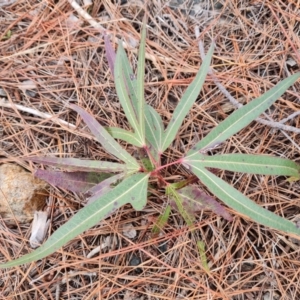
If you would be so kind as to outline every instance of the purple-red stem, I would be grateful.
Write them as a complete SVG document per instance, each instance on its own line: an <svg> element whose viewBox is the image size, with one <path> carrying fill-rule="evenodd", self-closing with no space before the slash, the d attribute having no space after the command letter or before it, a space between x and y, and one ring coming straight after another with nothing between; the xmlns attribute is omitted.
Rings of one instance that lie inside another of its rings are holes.
<svg viewBox="0 0 300 300"><path fill-rule="evenodd" d="M175 164L181 164L182 163L182 159L183 158L179 159L178 160L165 165L161 166L154 170L156 171L160 171L160 170Z"/></svg>
<svg viewBox="0 0 300 300"><path fill-rule="evenodd" d="M143 148L146 152L151 161L155 166L156 168L157 166L157 162L152 155L147 145L144 145Z"/></svg>

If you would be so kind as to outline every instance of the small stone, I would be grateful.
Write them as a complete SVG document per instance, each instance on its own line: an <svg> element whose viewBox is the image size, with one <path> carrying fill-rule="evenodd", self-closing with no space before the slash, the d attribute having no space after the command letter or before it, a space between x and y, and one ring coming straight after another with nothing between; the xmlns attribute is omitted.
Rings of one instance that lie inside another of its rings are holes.
<svg viewBox="0 0 300 300"><path fill-rule="evenodd" d="M139 266L137 265L141 264L141 260L138 256L134 255L133 255L131 259L130 258L129 266Z"/></svg>
<svg viewBox="0 0 300 300"><path fill-rule="evenodd" d="M129 275L138 274L140 274L144 271L139 267L138 266L142 263L141 258L140 258L135 254L133 254L129 262L129 266L134 267L132 272L129 273Z"/></svg>
<svg viewBox="0 0 300 300"><path fill-rule="evenodd" d="M43 209L46 203L47 193L46 189L49 185L47 183L35 177L30 173L26 171L20 166L13 164L4 164L0 166L0 214L6 223L11 225L15 225L15 219L21 223L26 223L32 220L35 212Z"/></svg>
<svg viewBox="0 0 300 300"><path fill-rule="evenodd" d="M163 253L167 251L168 249L168 242L161 242L163 243L159 243L158 249Z"/></svg>

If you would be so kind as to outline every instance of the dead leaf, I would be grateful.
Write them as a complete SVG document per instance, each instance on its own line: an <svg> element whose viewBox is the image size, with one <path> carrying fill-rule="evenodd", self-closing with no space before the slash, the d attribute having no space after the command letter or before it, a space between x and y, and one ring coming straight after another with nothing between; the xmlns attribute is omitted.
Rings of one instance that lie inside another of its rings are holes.
<svg viewBox="0 0 300 300"><path fill-rule="evenodd" d="M47 221L48 217L48 213L44 211L37 211L34 213L34 217L32 225L32 230L30 240L30 244L32 248L37 248L43 241L47 232L48 228L49 228L50 220Z"/></svg>
<svg viewBox="0 0 300 300"><path fill-rule="evenodd" d="M137 234L137 232L134 228L134 226L130 223L131 224L127 224L123 225L123 229L122 231L124 236L125 236L131 239L135 238Z"/></svg>

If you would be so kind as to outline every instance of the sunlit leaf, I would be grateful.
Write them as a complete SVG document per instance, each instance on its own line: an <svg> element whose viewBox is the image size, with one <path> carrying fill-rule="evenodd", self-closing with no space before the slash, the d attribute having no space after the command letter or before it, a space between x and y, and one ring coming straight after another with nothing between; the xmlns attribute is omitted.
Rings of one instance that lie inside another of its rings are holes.
<svg viewBox="0 0 300 300"><path fill-rule="evenodd" d="M106 218L123 205L130 203L136 210L140 210L146 205L147 192L148 174L134 174L124 180L112 190L98 198L97 200L83 208L65 224L59 227L45 243L36 250L19 258L0 265L0 268L7 268L39 260L56 251L72 239L95 225L101 220Z"/></svg>
<svg viewBox="0 0 300 300"><path fill-rule="evenodd" d="M162 146L163 151L166 150L175 138L179 129L181 126L184 119L188 113L198 96L201 90L209 69L212 56L213 52L213 44L212 44L193 82L189 85L186 91L179 102L176 108L164 134L163 141L163 148Z"/></svg>
<svg viewBox="0 0 300 300"><path fill-rule="evenodd" d="M191 158L192 156L200 150L210 149L210 148L223 142L230 137L248 125L269 107L300 77L300 73L296 73L281 82L261 96L239 109L234 112L216 127L199 142L187 153L187 157Z"/></svg>

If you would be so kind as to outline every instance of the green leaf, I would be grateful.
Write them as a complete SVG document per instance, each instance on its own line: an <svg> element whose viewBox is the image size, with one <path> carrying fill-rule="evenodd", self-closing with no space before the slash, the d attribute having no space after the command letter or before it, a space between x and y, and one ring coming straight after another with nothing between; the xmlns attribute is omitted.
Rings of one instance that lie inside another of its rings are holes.
<svg viewBox="0 0 300 300"><path fill-rule="evenodd" d="M190 157L183 159L183 163L186 163L192 166L207 167L215 168L232 171L246 173L260 174L265 175L277 175L299 177L300 170L300 166L292 161L287 159L263 155L234 154L226 154L210 156L204 155L198 153Z"/></svg>
<svg viewBox="0 0 300 300"><path fill-rule="evenodd" d="M164 126L161 118L154 108L149 105L146 105L145 109L146 125L145 131L146 135L147 145L152 155L157 162L161 161L160 160L161 154L163 153L162 146L162 140L164 132Z"/></svg>
<svg viewBox="0 0 300 300"><path fill-rule="evenodd" d="M172 187L176 189L177 190L181 189L186 186L190 184L189 179L184 179L186 180L182 180L178 182L172 183Z"/></svg>
<svg viewBox="0 0 300 300"><path fill-rule="evenodd" d="M12 35L12 31L10 30L8 30L4 36L3 36L1 40L6 40L10 39Z"/></svg>
<svg viewBox="0 0 300 300"><path fill-rule="evenodd" d="M95 185L85 192L85 195L88 196L88 200L86 204L87 205L93 201L96 201L101 196L105 194L114 188L112 185L116 186L118 181L120 181L124 175L125 174L119 174L109 177ZM92 197L95 196L94 198Z"/></svg>
<svg viewBox="0 0 300 300"><path fill-rule="evenodd" d="M77 105L71 104L70 107L76 111L80 115L87 125L96 139L100 142L104 149L113 155L126 163L127 169L129 171L136 171L140 169L139 165L135 158L133 157L117 143L111 135L107 132L103 126L99 124L95 118Z"/></svg>
<svg viewBox="0 0 300 300"><path fill-rule="evenodd" d="M137 101L138 99L137 106L137 113L140 130L144 143L145 141L145 107L144 90L145 68L145 57L146 35L146 17L145 15L143 22L140 45L139 50L138 60L137 77Z"/></svg>
<svg viewBox="0 0 300 300"><path fill-rule="evenodd" d="M125 81L125 85L127 93L129 97L126 101L130 100L130 105L132 109L129 107L131 114L134 112L135 119L139 125L138 130L131 124L137 133L136 136L141 135L143 142L145 139L145 120L144 109L145 105L144 92L144 86L145 64L145 54L146 32L146 26L145 21L142 29L141 44L140 42L138 65L138 70L137 79L135 79L134 74L131 67L127 55L121 43L119 46L118 51L122 65L123 74ZM141 147L143 146L139 138L134 137L138 142L137 146ZM118 84L118 80L116 80L116 84ZM119 61L116 61L117 64ZM127 116L125 109L124 110ZM135 123L135 120L132 121Z"/></svg>
<svg viewBox="0 0 300 300"><path fill-rule="evenodd" d="M171 210L171 209L170 205L168 205L162 215L160 215L156 223L155 223L151 232L152 237L157 236L165 226L167 223Z"/></svg>
<svg viewBox="0 0 300 300"><path fill-rule="evenodd" d="M192 165L189 169L193 172L210 191L227 205L238 212L246 216L256 222L263 225L270 227L274 229L293 234L300 235L300 229L297 228L295 224L265 209L258 205L233 187L218 177L202 167Z"/></svg>
<svg viewBox="0 0 300 300"><path fill-rule="evenodd" d="M126 78L124 74L124 70L123 63L121 52L122 43L120 41L117 53L115 68L115 78L116 90L121 104L128 120L134 130L136 137L140 144L139 146L142 147L145 145L145 137L139 124L133 102L130 98L128 94L127 87L125 82ZM142 101L139 98L138 101ZM129 87L129 83L128 84Z"/></svg>
<svg viewBox="0 0 300 300"><path fill-rule="evenodd" d="M182 98L178 104L175 110L166 130L164 134L163 141L163 146L162 148L164 152L169 146L175 138L178 131L184 119L188 113L198 96L201 90L207 74L209 69L214 47L213 48L213 44L212 44L193 82L189 85L187 89Z"/></svg>
<svg viewBox="0 0 300 300"><path fill-rule="evenodd" d="M179 212L182 216L190 228L194 228L194 224L193 224L195 220L194 216L189 214L187 210L184 208L183 204L183 200L181 196L172 185L173 184L169 184L166 188L166 195L170 197L171 199L175 201L177 207Z"/></svg>
<svg viewBox="0 0 300 300"><path fill-rule="evenodd" d="M208 149L213 147L221 143L248 125L269 107L300 77L300 73L296 73L281 82L261 96L239 109L234 112L216 127L203 139L199 142L187 153L187 157L190 157L194 154L201 149Z"/></svg>
<svg viewBox="0 0 300 300"><path fill-rule="evenodd" d="M39 260L55 252L69 241L83 232L95 225L101 220L106 218L122 206L129 203L137 210L141 210L145 206L147 198L147 192L148 174L141 173L135 174L127 178L118 185L115 188L82 209L66 223L53 233L51 237L40 247L36 250L15 260L8 262L4 264L0 264L0 268L7 268Z"/></svg>
<svg viewBox="0 0 300 300"><path fill-rule="evenodd" d="M143 165L145 170L149 172L153 171L155 168L152 163L150 159L147 157L140 157L140 159Z"/></svg>
<svg viewBox="0 0 300 300"><path fill-rule="evenodd" d="M135 134L131 132L120 128L114 127L108 127L106 129L112 137L116 139L120 139L135 146L139 147L141 146L140 143L136 137L136 135Z"/></svg>
<svg viewBox="0 0 300 300"><path fill-rule="evenodd" d="M88 160L73 158L69 158L47 157L26 157L27 160L60 168L65 170L72 171L96 172L124 172L127 170L126 165L117 163L104 161Z"/></svg>
<svg viewBox="0 0 300 300"><path fill-rule="evenodd" d="M137 84L137 80L131 67L129 60L123 47L122 43L118 46L118 51L120 51L121 60L122 62L123 74L125 78L125 82L127 89L128 94L131 100L134 110L136 118L137 118L138 105L138 101L137 88L138 90Z"/></svg>
<svg viewBox="0 0 300 300"><path fill-rule="evenodd" d="M205 271L209 273L210 271L207 261L207 258L205 252L205 245L203 241L197 241L197 246L199 253L202 265Z"/></svg>

